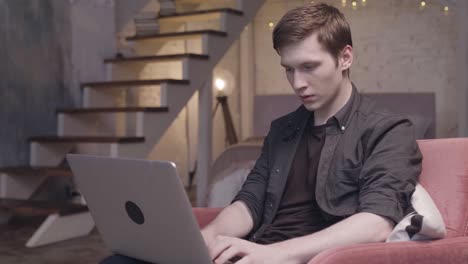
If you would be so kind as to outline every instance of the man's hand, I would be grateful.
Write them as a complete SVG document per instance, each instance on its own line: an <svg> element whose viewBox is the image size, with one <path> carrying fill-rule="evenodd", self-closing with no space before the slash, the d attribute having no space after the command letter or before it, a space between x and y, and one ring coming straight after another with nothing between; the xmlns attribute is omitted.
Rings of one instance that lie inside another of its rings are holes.
<svg viewBox="0 0 468 264"><path fill-rule="evenodd" d="M215 234L212 230L204 229L200 231L207 247L210 248L213 246L216 240L216 236Z"/></svg>
<svg viewBox="0 0 468 264"><path fill-rule="evenodd" d="M217 236L214 243L210 243L209 249L210 255L215 264L223 264L235 257L240 258L235 264L258 264L262 263L275 264L275 263L282 264L296 264L290 260L285 252L274 247L274 245L261 245L250 242L249 241L237 238L224 236Z"/></svg>

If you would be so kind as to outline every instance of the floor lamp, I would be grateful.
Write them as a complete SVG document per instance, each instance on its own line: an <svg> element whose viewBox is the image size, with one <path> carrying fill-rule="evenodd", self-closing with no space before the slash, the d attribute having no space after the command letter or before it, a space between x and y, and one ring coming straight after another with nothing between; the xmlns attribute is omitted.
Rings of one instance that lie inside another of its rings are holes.
<svg viewBox="0 0 468 264"><path fill-rule="evenodd" d="M213 116L215 115L217 108L218 108L220 104L222 109L223 114L224 124L225 125L226 141L227 145L232 145L238 143L238 140L236 132L233 123L232 118L229 107L227 97L226 95L221 95L216 97L217 102L214 111Z"/></svg>
<svg viewBox="0 0 468 264"><path fill-rule="evenodd" d="M237 144L238 140L237 136L233 122L232 117L228 103L228 98L225 94L225 81L221 79L216 79L215 84L218 94L216 97L217 102L213 111L212 117L214 117L220 105L222 109L226 135L225 141L227 146ZM197 167L197 162L195 162L194 170L189 173L189 189L192 186L194 177L196 173Z"/></svg>

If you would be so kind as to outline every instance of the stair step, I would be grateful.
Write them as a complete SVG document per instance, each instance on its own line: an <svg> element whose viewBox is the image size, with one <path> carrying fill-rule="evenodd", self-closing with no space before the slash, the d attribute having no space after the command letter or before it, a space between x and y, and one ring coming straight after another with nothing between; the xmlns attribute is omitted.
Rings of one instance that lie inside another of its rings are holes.
<svg viewBox="0 0 468 264"><path fill-rule="evenodd" d="M190 37L199 35L208 34L222 36L227 36L227 33L222 31L214 30L199 30L195 31L176 32L157 34L127 37L126 39L129 41L141 40L150 39L161 39L165 38L184 37Z"/></svg>
<svg viewBox="0 0 468 264"><path fill-rule="evenodd" d="M102 108L97 107L95 108L77 108L61 109L57 110L57 113L75 114L96 113L114 113L125 112L123 113L130 112L166 112L170 111L168 107L116 107L106 108L102 107Z"/></svg>
<svg viewBox="0 0 468 264"><path fill-rule="evenodd" d="M73 175L70 169L69 168L53 167L6 167L4 168L0 168L0 173L4 173L13 176L27 176L32 175L52 177L70 177Z"/></svg>
<svg viewBox="0 0 468 264"><path fill-rule="evenodd" d="M221 13L230 13L236 15L242 16L243 12L239 10L230 8L219 8L215 9L211 9L201 10L182 12L174 14L167 15L163 15L158 18L160 21L171 20L189 20L191 16L192 17L209 16L214 15L218 15Z"/></svg>
<svg viewBox="0 0 468 264"><path fill-rule="evenodd" d="M186 54L180 54L162 55L148 56L126 57L122 57L105 59L103 63L115 63L130 62L151 61L168 61L187 58L199 59L208 60L210 56L206 55L192 53L188 53Z"/></svg>
<svg viewBox="0 0 468 264"><path fill-rule="evenodd" d="M82 83L81 86L82 88L86 87L99 88L105 88L103 87L110 88L117 87L134 86L157 85L164 84L162 83L173 84L184 84L189 85L191 81L187 80L164 79L155 79L151 80L136 80L116 81L112 81L94 82Z"/></svg>
<svg viewBox="0 0 468 264"><path fill-rule="evenodd" d="M84 205L67 202L42 201L36 200L5 199L4 199L0 199L0 208L12 211L14 214L28 216L45 216L57 213L63 216L71 214L84 212L88 211L88 207Z"/></svg>
<svg viewBox="0 0 468 264"><path fill-rule="evenodd" d="M30 141L45 143L137 143L144 142L144 137L115 137L109 136L111 137L105 136L67 136L63 137L57 136L41 136L37 137L33 137L29 138L29 142Z"/></svg>

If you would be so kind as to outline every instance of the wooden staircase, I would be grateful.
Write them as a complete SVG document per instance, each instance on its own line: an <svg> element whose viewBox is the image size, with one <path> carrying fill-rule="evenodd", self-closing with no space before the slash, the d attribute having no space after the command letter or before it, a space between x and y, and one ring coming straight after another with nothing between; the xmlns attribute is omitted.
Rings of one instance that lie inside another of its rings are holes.
<svg viewBox="0 0 468 264"><path fill-rule="evenodd" d="M212 99L211 86L213 69L253 17L262 4L264 0L235 0L235 8L216 7L215 9L186 11L158 18L161 30L160 34L127 37L127 41L132 42L136 56L129 57L117 56L113 58L105 58L103 62L107 68L107 80L81 83L83 103L81 108L57 109L58 127L57 135L40 136L30 138L30 167L0 169L0 209L16 213L33 215L44 214L48 216L43 224L26 244L29 248L88 234L94 228L94 223L85 205L68 202L53 203L55 202L30 200L31 196L48 177L72 177L69 168L56 167L64 161L65 154L74 153L123 157L146 158L150 151L157 143L195 92L199 90L200 116L200 145L210 140ZM207 175L211 158L210 151L204 157L200 151L199 158L198 175ZM206 190L206 179L200 179L196 197L201 198ZM198 8L204 8L203 0L180 0Z"/></svg>

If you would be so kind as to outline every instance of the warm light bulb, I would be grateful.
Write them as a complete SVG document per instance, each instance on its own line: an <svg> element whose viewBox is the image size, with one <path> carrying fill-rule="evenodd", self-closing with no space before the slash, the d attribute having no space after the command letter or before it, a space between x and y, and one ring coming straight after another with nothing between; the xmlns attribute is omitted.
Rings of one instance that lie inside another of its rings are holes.
<svg viewBox="0 0 468 264"><path fill-rule="evenodd" d="M352 4L353 7L356 7L357 5L356 1L353 1Z"/></svg>
<svg viewBox="0 0 468 264"><path fill-rule="evenodd" d="M425 7L426 6L426 2L425 1L421 1L420 5L422 6L420 7Z"/></svg>
<svg viewBox="0 0 468 264"><path fill-rule="evenodd" d="M362 3L365 4L366 2L366 0L362 0Z"/></svg>
<svg viewBox="0 0 468 264"><path fill-rule="evenodd" d="M273 22L269 22L268 25L271 29L272 28L274 27L274 23Z"/></svg>
<svg viewBox="0 0 468 264"><path fill-rule="evenodd" d="M217 90L221 92L224 91L226 84L224 80L223 79L217 78L215 81L215 86Z"/></svg>
<svg viewBox="0 0 468 264"><path fill-rule="evenodd" d="M445 6L444 9L445 12L448 12L449 11L449 7L447 6Z"/></svg>
<svg viewBox="0 0 468 264"><path fill-rule="evenodd" d="M340 1L342 2L342 7L346 7L347 1L348 0L344 0Z"/></svg>

